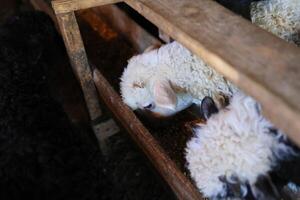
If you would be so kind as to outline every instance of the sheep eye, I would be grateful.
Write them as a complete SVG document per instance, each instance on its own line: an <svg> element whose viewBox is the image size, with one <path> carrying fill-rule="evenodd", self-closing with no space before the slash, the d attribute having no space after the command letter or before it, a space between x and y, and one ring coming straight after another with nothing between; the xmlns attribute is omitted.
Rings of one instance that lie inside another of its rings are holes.
<svg viewBox="0 0 300 200"><path fill-rule="evenodd" d="M153 106L153 104L149 104L146 106L144 106L144 109L151 109Z"/></svg>

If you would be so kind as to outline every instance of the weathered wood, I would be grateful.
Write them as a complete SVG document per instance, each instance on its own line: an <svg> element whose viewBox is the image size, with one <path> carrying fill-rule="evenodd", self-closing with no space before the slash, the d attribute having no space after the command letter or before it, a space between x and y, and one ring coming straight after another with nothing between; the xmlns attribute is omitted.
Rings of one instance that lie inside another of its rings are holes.
<svg viewBox="0 0 300 200"><path fill-rule="evenodd" d="M148 131L137 118L133 112L123 103L120 97L114 90L100 72L96 69L94 72L94 80L100 96L106 105L107 105L114 115L117 121L119 121L122 125L128 132L133 139L145 153L149 159L164 178L176 194L179 199L202 199L201 195L195 187L191 183L179 170L176 166L174 162L167 156L165 152L157 142Z"/></svg>
<svg viewBox="0 0 300 200"><path fill-rule="evenodd" d="M112 28L126 37L126 38L133 46L136 49L140 52L143 52L148 46L157 44L157 45L161 44L159 40L152 36L141 27L134 21L130 18L128 17L126 13L125 13L116 6L114 5L107 5L91 9L107 22Z"/></svg>
<svg viewBox="0 0 300 200"><path fill-rule="evenodd" d="M53 0L52 3L52 5L54 9L56 14L67 13L72 11L76 11L81 9L85 9L93 7L105 5L109 4L116 3L120 2L122 0Z"/></svg>
<svg viewBox="0 0 300 200"><path fill-rule="evenodd" d="M162 0L158 1L148 0L126 0L125 2L140 13L170 36L184 45L242 89L261 103L265 114L273 123L284 131L300 146L300 49L295 46L284 41L265 31L236 15L215 2L211 0Z"/></svg>
<svg viewBox="0 0 300 200"><path fill-rule="evenodd" d="M85 50L82 40L77 22L75 16L74 11L69 13L57 14L57 19L67 50L73 70L79 81L83 91L84 96L88 109L90 116L92 121L97 119L102 114L100 106L98 99L98 95L92 78L92 74L89 66Z"/></svg>
<svg viewBox="0 0 300 200"><path fill-rule="evenodd" d="M96 13L91 10L93 9L87 9L85 10L81 10L76 12L76 15L78 19L82 20L96 33L103 39L109 42L109 41L113 40L118 37L119 33L118 33L114 30L111 27L108 23L106 23L104 19L96 14Z"/></svg>

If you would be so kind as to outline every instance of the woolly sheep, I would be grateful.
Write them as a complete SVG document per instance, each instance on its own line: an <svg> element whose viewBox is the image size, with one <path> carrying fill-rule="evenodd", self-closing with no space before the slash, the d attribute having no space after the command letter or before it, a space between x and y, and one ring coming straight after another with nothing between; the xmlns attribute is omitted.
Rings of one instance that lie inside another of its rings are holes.
<svg viewBox="0 0 300 200"><path fill-rule="evenodd" d="M180 44L176 42L172 42L159 48L134 57L129 60L127 68L125 69L121 78L121 92L124 102L134 110L139 109L146 109L164 116L169 116L174 114L194 103L198 103L206 96L212 96L216 102L222 102L223 95L227 96L231 96L237 88L214 70L207 65L198 57L194 55L188 50Z"/></svg>
<svg viewBox="0 0 300 200"><path fill-rule="evenodd" d="M186 152L187 167L198 188L206 197L215 198L246 198L251 196L257 199L278 199L278 193L268 176L271 171L279 166L277 162L296 156L296 151L300 151L288 144L286 137L279 131L275 129L271 123L261 115L259 105L255 100L241 92L237 92L233 96L228 107L218 111L210 107L215 107L212 100L208 103L209 98L205 98L202 103L201 108L205 114L208 119L206 125L200 125L196 128L194 137L187 143ZM266 188L261 188L268 184L273 191L266 191ZM219 112L216 114L209 113L213 110L213 113Z"/></svg>
<svg viewBox="0 0 300 200"><path fill-rule="evenodd" d="M251 19L253 23L268 31L289 42L293 42L298 45L300 45L300 0L263 0L265 1L253 2L251 5Z"/></svg>
<svg viewBox="0 0 300 200"><path fill-rule="evenodd" d="M215 0L219 3L236 13L241 15L247 19L251 19L252 23L257 25L266 30L289 42L296 43L299 47L300 43L300 39L299 35L300 29L300 1L296 0Z"/></svg>

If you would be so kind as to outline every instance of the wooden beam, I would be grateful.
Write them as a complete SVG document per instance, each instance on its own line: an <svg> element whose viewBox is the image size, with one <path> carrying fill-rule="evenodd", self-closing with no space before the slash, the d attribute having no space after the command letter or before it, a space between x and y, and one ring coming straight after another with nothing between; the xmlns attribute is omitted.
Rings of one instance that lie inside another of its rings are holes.
<svg viewBox="0 0 300 200"><path fill-rule="evenodd" d="M263 30L231 12L214 1L210 0L162 0L158 1L148 0L126 0L125 2L140 13L170 36L184 45L210 65L250 95L257 99L262 105L265 115L277 126L300 146L300 49L293 45L286 42Z"/></svg>
<svg viewBox="0 0 300 200"><path fill-rule="evenodd" d="M76 11L81 9L85 9L93 7L99 6L116 3L121 2L121 0L53 0L52 2L52 6L56 14L69 13L67 12Z"/></svg>
<svg viewBox="0 0 300 200"><path fill-rule="evenodd" d="M85 50L77 22L75 16L74 12L68 12L70 13L57 14L57 19L67 50L73 70L79 81L83 91L84 96L90 116L92 121L96 120L96 119L102 115L100 105L98 99L98 95L92 78L92 74L89 66Z"/></svg>
<svg viewBox="0 0 300 200"><path fill-rule="evenodd" d="M161 175L168 183L175 193L179 199L184 199L188 200L195 199L202 199L201 195L192 183L182 173L177 167L174 162L170 159L162 148L153 137L137 118L133 112L123 103L121 98L114 90L100 72L96 69L94 72L94 80L100 96L109 109L111 110L116 119L127 131L133 139L139 146L143 151Z"/></svg>
<svg viewBox="0 0 300 200"><path fill-rule="evenodd" d="M115 5L107 5L91 9L94 11L95 15L96 14L107 22L112 28L126 37L126 38L133 46L136 49L140 52L142 52L148 47L152 45L159 45L162 43L157 39L151 35L141 27L121 10Z"/></svg>

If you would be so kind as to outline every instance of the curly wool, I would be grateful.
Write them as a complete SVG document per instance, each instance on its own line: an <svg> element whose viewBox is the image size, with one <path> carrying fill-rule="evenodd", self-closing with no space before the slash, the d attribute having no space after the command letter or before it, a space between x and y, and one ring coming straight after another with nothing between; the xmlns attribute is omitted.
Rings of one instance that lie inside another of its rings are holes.
<svg viewBox="0 0 300 200"><path fill-rule="evenodd" d="M300 45L300 0L265 0L258 2L253 2L251 5L251 19L253 23L268 31L289 42L296 43L294 44Z"/></svg>
<svg viewBox="0 0 300 200"><path fill-rule="evenodd" d="M129 60L127 68L125 69L121 78L121 92L123 99L123 101L133 109L138 109L137 102L141 104L145 102L149 102L151 98L151 95L147 89L147 85L154 79L158 77L161 78L165 78L169 80L173 86L181 88L184 91L190 94L196 99L201 100L206 96L210 96L213 97L220 93L229 96L231 96L236 89L232 84L202 61L200 58L193 54L187 49L177 42L172 42L172 43L165 45L158 49L139 55L135 56ZM133 87L138 84L141 87Z"/></svg>
<svg viewBox="0 0 300 200"><path fill-rule="evenodd" d="M262 116L259 111L258 104L250 97L238 92L232 98L229 106L221 111L217 114L213 115L208 119L207 124L195 130L195 136L187 143L186 154L187 166L199 190L207 197L225 197L227 194L225 183L220 180L220 177L225 177L229 180L233 177L237 176L242 183L254 184L259 176L267 174L272 168L275 162L276 158L282 156L282 152L286 154L290 153L290 149L279 141L281 134L275 135L269 132L274 126Z"/></svg>

